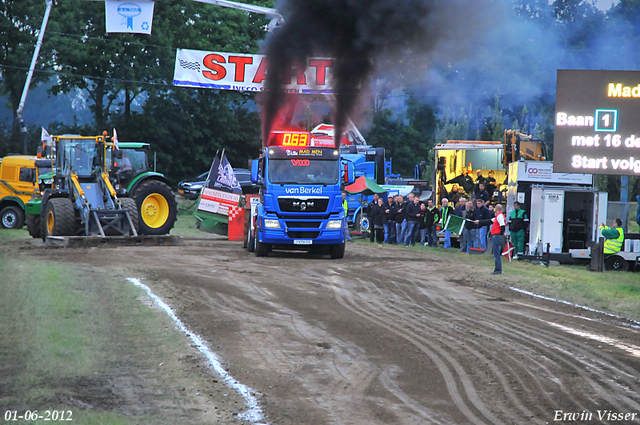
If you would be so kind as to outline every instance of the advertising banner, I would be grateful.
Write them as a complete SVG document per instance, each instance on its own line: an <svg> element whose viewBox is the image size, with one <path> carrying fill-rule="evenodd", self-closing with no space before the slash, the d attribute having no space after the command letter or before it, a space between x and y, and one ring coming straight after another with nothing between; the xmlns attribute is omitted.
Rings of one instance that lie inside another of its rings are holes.
<svg viewBox="0 0 640 425"><path fill-rule="evenodd" d="M267 63L263 55L241 54L203 51L197 50L178 49L176 56L173 85L180 86L243 91L262 91L264 82L266 78ZM332 59L320 58L311 58L307 60L306 69L299 69L294 66L291 71L291 78L285 86L285 91L293 93L310 94L321 94L332 93L331 83L332 79L331 71L334 63Z"/></svg>
<svg viewBox="0 0 640 425"><path fill-rule="evenodd" d="M106 29L108 33L126 33L151 34L154 9L154 1L148 0L124 0L120 1L116 0L105 0Z"/></svg>
<svg viewBox="0 0 640 425"><path fill-rule="evenodd" d="M618 175L640 175L640 88L640 71L559 70L557 82L553 168L555 172Z"/></svg>

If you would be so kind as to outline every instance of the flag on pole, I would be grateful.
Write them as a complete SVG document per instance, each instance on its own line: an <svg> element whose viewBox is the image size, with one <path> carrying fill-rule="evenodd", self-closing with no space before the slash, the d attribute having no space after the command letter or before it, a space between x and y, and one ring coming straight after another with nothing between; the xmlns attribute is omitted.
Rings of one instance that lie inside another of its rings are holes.
<svg viewBox="0 0 640 425"><path fill-rule="evenodd" d="M41 150L40 154L46 157L51 154L51 151L46 148L49 147L53 148L52 140L51 136L48 132L44 127L42 127L41 132Z"/></svg>
<svg viewBox="0 0 640 425"><path fill-rule="evenodd" d="M150 0L127 0L123 1L113 0L105 0L106 24L107 33L126 33L151 34L154 9L154 1Z"/></svg>
<svg viewBox="0 0 640 425"><path fill-rule="evenodd" d="M225 155L223 150L220 160L216 155L216 157L209 174L206 187L233 193L242 194L242 189L235 175L232 167Z"/></svg>
<svg viewBox="0 0 640 425"><path fill-rule="evenodd" d="M514 248L513 244L509 241L511 240L507 240L507 242L505 244L502 254L504 256L511 262Z"/></svg>
<svg viewBox="0 0 640 425"><path fill-rule="evenodd" d="M115 127L113 130L113 140L112 140L114 148L117 150L119 150L119 146L117 134Z"/></svg>
<svg viewBox="0 0 640 425"><path fill-rule="evenodd" d="M453 215L449 215L445 224L444 229L453 232L451 233L461 234L465 223L466 219L458 216Z"/></svg>

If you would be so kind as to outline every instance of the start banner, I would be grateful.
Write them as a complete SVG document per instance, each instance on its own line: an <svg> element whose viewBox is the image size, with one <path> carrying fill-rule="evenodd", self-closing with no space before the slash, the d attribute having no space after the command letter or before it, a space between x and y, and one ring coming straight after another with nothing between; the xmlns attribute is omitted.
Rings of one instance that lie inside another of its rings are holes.
<svg viewBox="0 0 640 425"><path fill-rule="evenodd" d="M176 57L173 85L180 86L242 91L262 91L264 82L266 78L267 64L265 56L259 55L213 52L194 50L178 49ZM285 86L285 91L293 93L310 94L327 94L332 93L332 69L334 65L334 60L325 58L308 58L306 68L293 66L290 73L291 78Z"/></svg>

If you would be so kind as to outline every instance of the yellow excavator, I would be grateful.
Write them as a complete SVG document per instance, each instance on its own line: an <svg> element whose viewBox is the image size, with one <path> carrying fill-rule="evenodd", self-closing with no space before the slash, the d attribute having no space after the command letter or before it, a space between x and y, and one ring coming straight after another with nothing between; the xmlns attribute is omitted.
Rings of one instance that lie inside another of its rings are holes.
<svg viewBox="0 0 640 425"><path fill-rule="evenodd" d="M536 140L531 136L515 130L505 130L503 141L503 164L505 169L508 169L508 165L519 160L540 161L548 161L548 156L547 147L544 141Z"/></svg>

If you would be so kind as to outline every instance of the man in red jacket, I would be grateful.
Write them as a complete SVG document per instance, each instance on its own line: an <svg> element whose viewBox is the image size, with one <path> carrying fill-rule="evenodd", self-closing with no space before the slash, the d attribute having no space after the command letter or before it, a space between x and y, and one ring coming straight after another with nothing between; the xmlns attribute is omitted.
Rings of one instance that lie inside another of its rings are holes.
<svg viewBox="0 0 640 425"><path fill-rule="evenodd" d="M484 220L475 220L475 224L479 224L481 226L485 226L491 224L491 229L490 233L492 242L492 248L495 264L494 271L490 274L495 275L502 274L501 258L503 249L505 242L504 236L506 223L506 219L503 213L503 208L501 204L497 204L495 208L495 218Z"/></svg>

